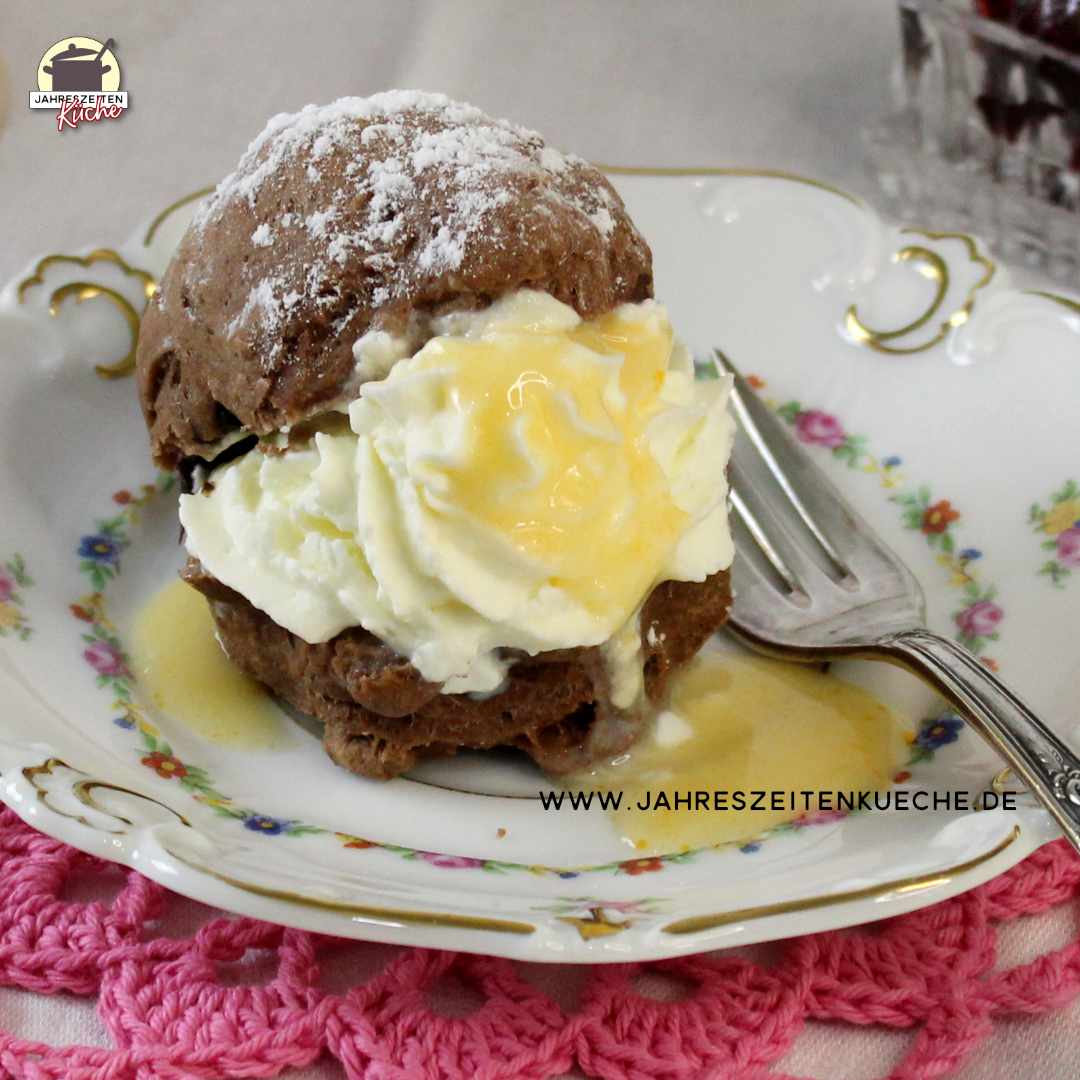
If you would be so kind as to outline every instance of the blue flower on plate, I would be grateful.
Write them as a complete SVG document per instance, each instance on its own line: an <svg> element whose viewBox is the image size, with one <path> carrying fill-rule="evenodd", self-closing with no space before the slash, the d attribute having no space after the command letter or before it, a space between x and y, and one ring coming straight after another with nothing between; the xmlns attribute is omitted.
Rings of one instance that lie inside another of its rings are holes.
<svg viewBox="0 0 1080 1080"><path fill-rule="evenodd" d="M959 717L947 714L937 719L925 721L916 739L916 744L926 750L935 750L945 745L956 741L960 732L964 726L964 722Z"/></svg>
<svg viewBox="0 0 1080 1080"><path fill-rule="evenodd" d="M970 547L962 549L959 553L959 558L963 561L968 562L976 560L982 557L982 552L976 548Z"/></svg>
<svg viewBox="0 0 1080 1080"><path fill-rule="evenodd" d="M893 468L899 466L902 462L902 458L896 455L892 455L882 459L882 465L886 468Z"/></svg>
<svg viewBox="0 0 1080 1080"><path fill-rule="evenodd" d="M86 535L82 537L78 549L78 555L85 559L108 565L115 565L119 558L121 547L116 539L104 533Z"/></svg>
<svg viewBox="0 0 1080 1080"><path fill-rule="evenodd" d="M135 721L131 718L127 716L121 716L114 719L113 722L116 726L126 730L132 730L135 726Z"/></svg>
<svg viewBox="0 0 1080 1080"><path fill-rule="evenodd" d="M288 820L279 819L264 815L251 815L244 820L244 826L249 830L267 835L277 835L288 829L294 823Z"/></svg>
<svg viewBox="0 0 1080 1080"><path fill-rule="evenodd" d="M564 880L573 879L579 876L579 872L573 871L558 871L557 875L559 878Z"/></svg>
<svg viewBox="0 0 1080 1080"><path fill-rule="evenodd" d="M751 854L759 851L761 847L761 843L756 841L751 841L740 846L739 851L745 854Z"/></svg>

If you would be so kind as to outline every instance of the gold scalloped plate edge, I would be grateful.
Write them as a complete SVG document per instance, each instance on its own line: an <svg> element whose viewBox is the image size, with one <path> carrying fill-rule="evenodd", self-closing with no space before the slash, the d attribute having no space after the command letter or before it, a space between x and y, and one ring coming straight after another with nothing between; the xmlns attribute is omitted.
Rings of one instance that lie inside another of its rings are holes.
<svg viewBox="0 0 1080 1080"><path fill-rule="evenodd" d="M663 933L677 935L701 933L721 927L725 927L780 915L810 910L863 900L883 901L924 892L953 884L970 872L997 858L1022 836L1021 825L1014 825L1011 831L1000 841L987 850L955 866L861 888L823 895L802 898L726 912L688 917L665 924Z"/></svg>
<svg viewBox="0 0 1080 1080"><path fill-rule="evenodd" d="M867 206L860 198L832 184L796 173L780 169L718 166L635 166L615 165L596 162L595 167L607 175L626 176L670 177L675 178L704 177L762 178L788 181L812 187L835 195L859 207Z"/></svg>
<svg viewBox="0 0 1080 1080"><path fill-rule="evenodd" d="M176 811L144 793L95 780L53 755L32 765L10 764L0 776L0 797L24 822L86 853L127 865L167 888L196 901L310 931L401 943L401 930L408 927L414 944L544 962L618 963L629 959L625 941L610 945L600 935L579 931L581 941L572 949L564 942L546 942L537 950L532 940L544 941L543 927L576 923L572 918L531 909L526 918L495 917L488 911L439 911L392 904L375 904L327 898L271 886L217 870L182 851L169 837L181 825L166 823L111 830L96 826L80 813L59 810L35 781L59 764L84 777L70 786L77 803L125 822L124 818L88 800L85 789L102 786L147 802L177 817ZM649 960L824 931L901 915L969 890L1013 866L1051 838L1041 826L1042 811L1033 810L1014 819L1006 835L960 863L855 889L658 922L641 932L630 950L634 959ZM813 928L776 928L775 917L815 912ZM462 935L449 943L437 933L448 929ZM614 936L630 924L612 924ZM2 746L10 760L13 746Z"/></svg>

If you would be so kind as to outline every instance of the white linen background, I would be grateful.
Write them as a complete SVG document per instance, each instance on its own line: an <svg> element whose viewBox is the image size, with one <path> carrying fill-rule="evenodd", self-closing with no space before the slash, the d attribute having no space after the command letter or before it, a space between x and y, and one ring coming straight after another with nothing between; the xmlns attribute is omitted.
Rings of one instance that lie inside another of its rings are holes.
<svg viewBox="0 0 1080 1080"><path fill-rule="evenodd" d="M557 146L609 164L771 166L805 173L873 197L863 171L858 131L884 104L899 32L893 0L354 0L224 4L219 0L136 4L110 0L7 0L0 12L0 197L3 225L0 280L7 280L40 253L120 240L160 206L225 174L271 114L344 95L402 86L441 90L543 131ZM72 33L114 38L131 107L123 119L57 134L49 116L25 107L39 57L53 42ZM1004 1023L958 1075L965 1080L1068 1080L1078 1076L1080 1006L1045 1019ZM811 1024L778 1069L828 1080L860 1080L889 1073L912 1036ZM0 1029L55 1043L110 1044L90 1001L0 989ZM1019 963L1080 933L1075 905L1051 918L1030 919L1002 933L1002 962ZM571 969L530 965L526 974L569 1005L579 978ZM356 945L343 954L333 981L341 986L351 965L372 973L395 949ZM177 897L169 921L173 932L187 932L211 913ZM341 1066L329 1062L287 1075L302 1080L342 1077ZM439 1004L456 1012L467 1006L450 992Z"/></svg>

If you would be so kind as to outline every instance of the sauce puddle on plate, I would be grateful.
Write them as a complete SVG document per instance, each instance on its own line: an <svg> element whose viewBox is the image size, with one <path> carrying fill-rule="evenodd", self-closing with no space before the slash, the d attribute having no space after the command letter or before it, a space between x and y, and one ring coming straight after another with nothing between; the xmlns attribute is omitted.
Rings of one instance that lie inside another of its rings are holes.
<svg viewBox="0 0 1080 1080"><path fill-rule="evenodd" d="M905 730L890 709L867 691L815 668L718 651L699 656L673 680L668 705L656 718L651 733L615 761L573 778L561 777L561 786L569 791L623 792L619 809L607 808L622 841L637 851L664 853L747 839L817 808L817 793L828 792L835 809L838 791L847 795L884 790L908 753ZM714 809L714 793L726 793L727 809ZM768 793L758 809L750 809L755 791ZM782 793L784 808L771 809L772 792ZM734 806L735 792L746 793L746 807ZM699 791L708 797L707 810L693 801ZM675 795L692 800L675 809ZM805 792L814 793L808 808ZM798 803L791 809L788 792Z"/></svg>
<svg viewBox="0 0 1080 1080"><path fill-rule="evenodd" d="M245 675L229 660L215 637L215 627L206 598L179 579L157 591L140 611L135 622L131 659L137 681L149 704L203 738L239 749L263 749L282 741L284 723L262 685Z"/></svg>

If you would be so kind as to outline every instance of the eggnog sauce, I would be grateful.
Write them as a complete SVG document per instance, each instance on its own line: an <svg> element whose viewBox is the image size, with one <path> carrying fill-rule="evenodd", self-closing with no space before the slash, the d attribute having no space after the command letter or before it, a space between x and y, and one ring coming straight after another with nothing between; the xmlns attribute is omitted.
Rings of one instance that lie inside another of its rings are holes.
<svg viewBox="0 0 1080 1080"><path fill-rule="evenodd" d="M713 650L700 655L673 680L669 702L656 718L651 733L620 758L581 775L560 778L567 791L623 792L620 809L607 809L624 843L643 854L672 852L750 838L787 821L807 819L802 792L870 792L886 788L908 753L905 730L889 708L863 689L815 668ZM771 792L795 793L797 807L771 808ZM714 793L726 793L727 809L714 808ZM755 792L769 793L757 809L751 809ZM745 807L734 807L734 792L746 793ZM694 800L698 791L707 795L708 809ZM808 819L822 813L812 803ZM684 797L677 809L675 795Z"/></svg>
<svg viewBox="0 0 1080 1080"><path fill-rule="evenodd" d="M229 660L216 638L214 624L206 598L179 578L156 593L141 610L135 622L131 660L143 699L159 712L208 740L240 749L270 748L284 737L284 722L262 685L245 675Z"/></svg>

